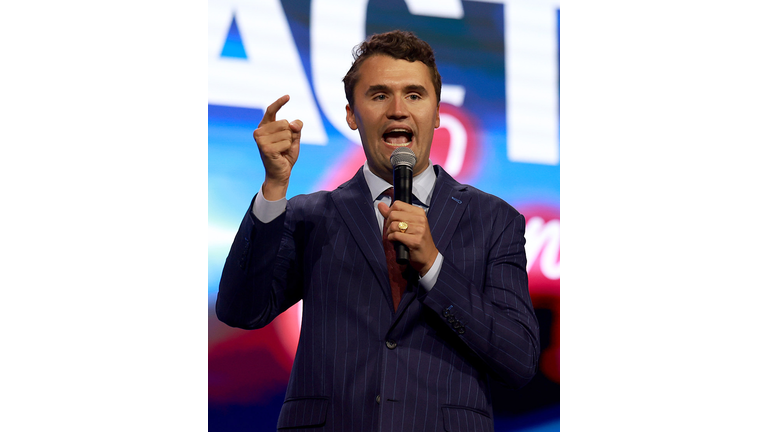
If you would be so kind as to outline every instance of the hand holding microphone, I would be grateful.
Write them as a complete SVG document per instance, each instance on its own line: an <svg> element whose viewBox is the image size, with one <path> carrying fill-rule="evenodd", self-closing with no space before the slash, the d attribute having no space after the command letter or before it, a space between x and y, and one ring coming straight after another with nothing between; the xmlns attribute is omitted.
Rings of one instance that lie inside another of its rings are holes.
<svg viewBox="0 0 768 432"><path fill-rule="evenodd" d="M423 209L412 205L412 192L413 168L416 163L416 156L411 149L405 147L394 150L390 158L393 168L393 182L394 192L393 203L388 208L383 202L377 206L385 219L385 226L388 226L388 239L394 242L397 262L401 264L409 264L423 276L429 270L437 257L438 252L431 235L426 214Z"/></svg>

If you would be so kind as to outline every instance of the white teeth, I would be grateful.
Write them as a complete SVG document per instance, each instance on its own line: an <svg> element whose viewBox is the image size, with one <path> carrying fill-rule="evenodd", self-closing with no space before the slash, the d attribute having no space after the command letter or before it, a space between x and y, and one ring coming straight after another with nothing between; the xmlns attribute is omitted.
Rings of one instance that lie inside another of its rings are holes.
<svg viewBox="0 0 768 432"><path fill-rule="evenodd" d="M385 135L395 133L400 133L409 134L412 138L414 133L405 128L395 128L387 131L383 134ZM393 143L386 140L386 138L382 137L384 142L388 145L392 147L405 147L411 145L412 141L410 141L403 143Z"/></svg>

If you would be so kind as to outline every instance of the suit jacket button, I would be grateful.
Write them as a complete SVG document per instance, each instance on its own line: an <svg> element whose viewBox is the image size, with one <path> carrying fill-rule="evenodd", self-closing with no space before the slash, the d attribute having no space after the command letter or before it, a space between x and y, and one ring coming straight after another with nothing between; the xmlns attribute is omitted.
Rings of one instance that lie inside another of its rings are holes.
<svg viewBox="0 0 768 432"><path fill-rule="evenodd" d="M465 331L464 327L460 327L457 331L458 334L464 334L465 332Z"/></svg>
<svg viewBox="0 0 768 432"><path fill-rule="evenodd" d="M397 345L395 341L391 340L387 340L386 343L387 348L392 349L396 348Z"/></svg>
<svg viewBox="0 0 768 432"><path fill-rule="evenodd" d="M377 394L376 399L376 403L379 404L380 404L381 399L379 394L378 396Z"/></svg>
<svg viewBox="0 0 768 432"><path fill-rule="evenodd" d="M453 323L453 327L456 329L460 328L461 327L462 327L461 323L458 321L457 321Z"/></svg>

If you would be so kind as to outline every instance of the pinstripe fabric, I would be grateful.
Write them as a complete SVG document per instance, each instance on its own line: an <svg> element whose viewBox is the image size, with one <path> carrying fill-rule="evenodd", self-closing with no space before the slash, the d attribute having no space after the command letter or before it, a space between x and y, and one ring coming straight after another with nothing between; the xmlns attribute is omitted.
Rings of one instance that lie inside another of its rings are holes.
<svg viewBox="0 0 768 432"><path fill-rule="evenodd" d="M298 196L289 200L286 213L268 224L259 223L248 210L237 234L223 272L216 308L219 319L233 327L261 328L300 299L304 300L301 336L278 425L279 429L304 428L327 431L493 431L489 378L494 377L519 388L534 375L539 353L539 330L527 290L523 216L500 199L457 182L437 166L437 180L428 216L434 241L445 258L436 285L427 294L410 282L398 308L394 312L381 237L362 172L334 191Z"/></svg>

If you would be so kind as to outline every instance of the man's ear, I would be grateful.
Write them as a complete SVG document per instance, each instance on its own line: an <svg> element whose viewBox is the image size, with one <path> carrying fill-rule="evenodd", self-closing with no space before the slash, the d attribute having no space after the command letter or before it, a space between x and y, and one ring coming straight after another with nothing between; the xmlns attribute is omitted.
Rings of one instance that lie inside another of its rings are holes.
<svg viewBox="0 0 768 432"><path fill-rule="evenodd" d="M348 103L346 106L346 120L349 127L353 130L357 130L358 126L357 126L353 110L352 109Z"/></svg>
<svg viewBox="0 0 768 432"><path fill-rule="evenodd" d="M437 108L437 112L436 117L435 124L434 128L436 129L439 128L440 124L440 107L438 102Z"/></svg>

